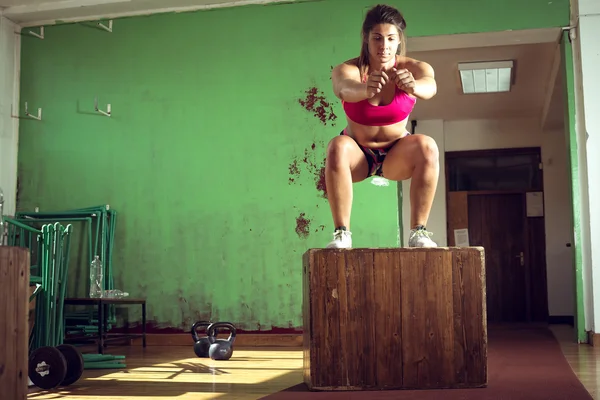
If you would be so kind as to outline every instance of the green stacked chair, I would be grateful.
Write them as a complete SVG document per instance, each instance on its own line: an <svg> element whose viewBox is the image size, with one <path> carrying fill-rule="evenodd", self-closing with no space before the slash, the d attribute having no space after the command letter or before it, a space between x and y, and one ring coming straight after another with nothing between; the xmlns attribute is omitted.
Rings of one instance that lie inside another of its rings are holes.
<svg viewBox="0 0 600 400"><path fill-rule="evenodd" d="M30 352L45 346L57 346L63 343L65 329L63 324L64 300L66 293L69 265L70 242L72 230L72 225L63 226L59 223L43 225L39 228L12 218L4 217L7 233L7 245L28 248L32 261L30 277L30 285L37 286L29 300L36 299L35 316L35 322L30 341Z"/></svg>
<svg viewBox="0 0 600 400"><path fill-rule="evenodd" d="M99 206L68 211L48 212L17 212L14 218L2 217L6 231L7 245L27 248L30 252L31 264L30 283L35 289L29 300L36 299L35 322L30 338L30 358L29 375L34 384L45 389L68 385L78 380L84 369L111 368L125 368L123 356L88 354L81 354L74 347L63 343L67 333L74 330L94 335L98 334L97 311L74 312L64 315L64 300L67 295L69 264L73 256L77 257L85 264L73 266L85 272L84 276L89 277L89 267L95 255L100 255L104 269L104 290L114 289L114 279L112 257L114 246L116 211L107 206ZM88 257L84 257L80 254L71 254L73 225L80 222L87 229L88 239L86 244ZM109 310L109 327L117 319L114 307ZM65 324L66 320L80 322L70 326ZM89 279L85 279L86 297L89 283ZM56 368L47 367L52 363ZM72 223L65 226L66 221Z"/></svg>
<svg viewBox="0 0 600 400"><path fill-rule="evenodd" d="M86 208L58 211L48 211L16 212L15 219L20 222L27 223L44 223L67 222L80 224L87 232L87 258L79 254L73 255L84 264L79 266L79 271L89 272L89 267L96 254L100 257L104 269L103 273L104 279L104 290L114 290L113 254L117 212L106 205L101 205ZM71 311L65 315L67 323L66 328L66 334L98 335L98 316L96 310ZM114 306L109 306L107 319L107 329L111 328L112 324L116 323L116 310ZM90 280L86 280L86 288Z"/></svg>

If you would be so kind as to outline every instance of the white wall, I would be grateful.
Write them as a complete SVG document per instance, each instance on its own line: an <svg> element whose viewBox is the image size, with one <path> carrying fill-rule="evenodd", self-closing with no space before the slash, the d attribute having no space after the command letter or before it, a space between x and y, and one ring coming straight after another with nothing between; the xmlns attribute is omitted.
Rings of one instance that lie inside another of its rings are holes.
<svg viewBox="0 0 600 400"><path fill-rule="evenodd" d="M4 215L11 215L15 212L16 194L17 167L18 125L18 118L12 118L11 113L18 113L20 57L20 36L14 32L20 32L20 28L9 20L0 15L0 186L4 193Z"/></svg>
<svg viewBox="0 0 600 400"><path fill-rule="evenodd" d="M424 133L434 138L440 150L440 178L427 228L434 234L432 238L439 246L447 246L446 189L445 183L444 152L501 148L534 147L541 147L544 170L547 276L550 315L563 316L574 316L574 269L569 248L565 245L570 242L571 232L569 181L567 166L567 155L564 131L541 132L538 119L526 118L527 119L446 121L438 120L419 121L415 133ZM402 182L403 200L402 204L403 226L404 232L410 232L410 203L409 198L410 180ZM404 234L404 246L408 241L408 234Z"/></svg>
<svg viewBox="0 0 600 400"><path fill-rule="evenodd" d="M586 328L597 333L600 331L600 268L594 265L600 263L600 208L593 205L600 204L600 187L597 183L600 172L600 111L600 76L597 71L600 60L600 45L597 40L600 35L600 3L596 0L579 0L579 27L574 45L575 67L575 74L577 79L578 100L583 103L583 109L578 109L577 124L578 133L581 139L578 144L580 148L580 166L587 167L587 174L583 176L582 186L587 186L589 199L582 198L582 228L589 229L589 249L585 248L583 270L585 282ZM577 60L581 58L580 66Z"/></svg>
<svg viewBox="0 0 600 400"><path fill-rule="evenodd" d="M459 151L503 148L530 147L541 146L542 142L538 119L529 118L523 118L521 119L499 120L479 120L457 121L446 121L444 124L445 138L445 151Z"/></svg>

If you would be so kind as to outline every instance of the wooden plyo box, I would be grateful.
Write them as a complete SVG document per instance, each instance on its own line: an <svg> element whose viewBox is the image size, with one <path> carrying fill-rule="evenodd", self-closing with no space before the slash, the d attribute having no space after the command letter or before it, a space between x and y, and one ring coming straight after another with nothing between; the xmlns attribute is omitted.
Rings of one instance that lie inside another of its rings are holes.
<svg viewBox="0 0 600 400"><path fill-rule="evenodd" d="M28 354L29 338L28 331L30 260L30 252L24 248L0 246L0 389L2 393L0 397L13 400L26 400L28 391Z"/></svg>
<svg viewBox="0 0 600 400"><path fill-rule="evenodd" d="M304 381L311 390L370 390L470 388L487 386L487 338L484 249L480 247L461 248L410 248L312 249L303 254Z"/></svg>

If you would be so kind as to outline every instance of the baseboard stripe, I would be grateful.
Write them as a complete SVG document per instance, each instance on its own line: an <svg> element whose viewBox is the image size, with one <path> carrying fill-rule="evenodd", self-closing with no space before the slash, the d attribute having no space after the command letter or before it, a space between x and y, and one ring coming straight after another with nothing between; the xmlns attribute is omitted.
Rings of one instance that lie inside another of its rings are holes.
<svg viewBox="0 0 600 400"><path fill-rule="evenodd" d="M303 338L302 334L237 334L235 341L236 347L302 347L303 343ZM146 334L146 342L147 346L193 346L193 340L190 334ZM142 345L142 338L135 338L133 339L127 339L133 345ZM218 338L226 339L229 334L221 334Z"/></svg>

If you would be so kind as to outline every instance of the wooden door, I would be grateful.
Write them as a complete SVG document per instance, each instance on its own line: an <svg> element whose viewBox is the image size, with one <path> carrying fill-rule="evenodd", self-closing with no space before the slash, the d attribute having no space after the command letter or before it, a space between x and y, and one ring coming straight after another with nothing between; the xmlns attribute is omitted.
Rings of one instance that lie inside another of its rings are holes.
<svg viewBox="0 0 600 400"><path fill-rule="evenodd" d="M526 263L527 257L527 244L524 194L468 194L468 224L470 245L485 247L486 269L487 313L489 323L504 323L525 322L529 320L527 301L528 291Z"/></svg>

